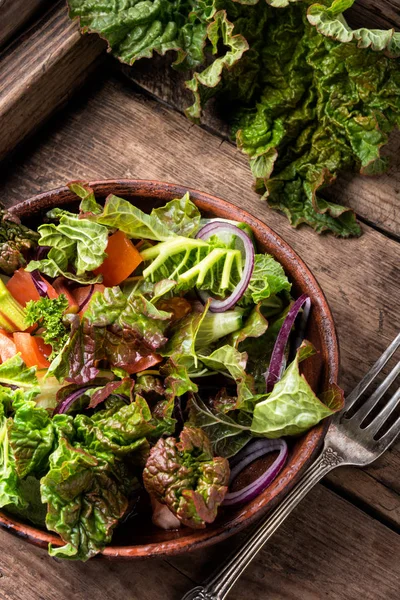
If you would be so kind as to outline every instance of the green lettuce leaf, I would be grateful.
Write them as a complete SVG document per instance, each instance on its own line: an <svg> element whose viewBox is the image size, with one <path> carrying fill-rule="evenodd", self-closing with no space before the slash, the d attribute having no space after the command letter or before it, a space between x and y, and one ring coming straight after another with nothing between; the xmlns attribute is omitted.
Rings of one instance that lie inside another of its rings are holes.
<svg viewBox="0 0 400 600"><path fill-rule="evenodd" d="M67 184L67 186L70 190L81 198L80 209L81 214L89 213L94 214L100 214L104 208L96 201L93 189L86 182L78 181L74 181Z"/></svg>
<svg viewBox="0 0 400 600"><path fill-rule="evenodd" d="M210 0L197 2L172 0L144 0L140 2L133 0L104 5L101 1L83 0L68 0L71 18L79 17L82 32L97 32L108 42L110 50L122 61L131 65L140 58L152 58L154 51L162 55L171 50L178 51L176 64L183 68L190 68L201 63L204 58L204 46L206 35L206 21L215 13L214 2Z"/></svg>
<svg viewBox="0 0 400 600"><path fill-rule="evenodd" d="M7 423L7 416L10 409L13 397L13 391L0 385L0 507L9 505L13 505L18 508L26 508L27 504L22 496L19 483L19 478L16 471L15 460L9 441L9 437Z"/></svg>
<svg viewBox="0 0 400 600"><path fill-rule="evenodd" d="M36 374L36 367L27 367L22 359L20 353L2 363L0 366L0 384L5 384L17 386L26 389L36 388L39 384Z"/></svg>
<svg viewBox="0 0 400 600"><path fill-rule="evenodd" d="M395 32L395 29L383 30L361 28L353 30L347 23L342 13L353 5L355 0L331 0L330 5L316 3L311 5L307 12L308 21L322 34L344 43L355 41L359 48L370 48L375 51L384 51L386 55L392 58L396 58L400 57L400 32Z"/></svg>
<svg viewBox="0 0 400 600"><path fill-rule="evenodd" d="M215 407L206 405L197 394L192 394L189 399L188 405L189 409L189 416L188 423L195 427L200 427L207 435L212 445L214 454L222 457L229 458L238 453L252 438L250 431L251 419L253 418L248 413L239 411L232 410L236 402L236 397L228 405L226 413Z"/></svg>
<svg viewBox="0 0 400 600"><path fill-rule="evenodd" d="M50 469L41 482L41 493L42 501L47 503L46 525L48 529L57 532L66 544L62 547L49 547L49 555L61 558L87 560L103 549L111 540L113 530L128 508L128 501L122 490L112 455L95 455L81 447L73 445L67 434L72 428L72 421L68 421L65 415L58 415L53 419L59 430L59 441L56 449L50 457Z"/></svg>
<svg viewBox="0 0 400 600"><path fill-rule="evenodd" d="M146 264L143 276L153 282L157 282L167 279L176 281L175 292L186 291L195 287L213 292L216 296L224 296L240 279L242 271L242 256L240 250L231 248L217 238L208 242L198 239L190 239L179 236L146 249L140 253Z"/></svg>
<svg viewBox="0 0 400 600"><path fill-rule="evenodd" d="M294 359L275 386L270 394L258 396L254 407L253 419L251 425L251 431L254 435L273 439L288 435L298 435L305 432L325 418L330 416L342 408L343 404L336 403L330 407L326 405L320 400L316 396L304 377L299 371L298 356Z"/></svg>
<svg viewBox="0 0 400 600"><path fill-rule="evenodd" d="M102 214L92 216L89 218L99 224L105 225L111 228L116 228L124 232L129 238L136 239L143 239L159 241L164 241L175 237L176 234L166 226L160 218L154 212L150 215L145 213L125 199L120 198L114 195L109 195L106 199Z"/></svg>
<svg viewBox="0 0 400 600"><path fill-rule="evenodd" d="M265 299L284 291L290 292L291 288L291 284L288 280L283 268L281 264L268 254L256 254L255 256L253 272L248 286L245 293L238 304L243 305L247 305L252 303L256 304Z"/></svg>
<svg viewBox="0 0 400 600"><path fill-rule="evenodd" d="M170 407L169 415L162 418L154 417L149 406L144 398L137 394L134 401L129 404L117 404L111 410L99 411L91 417L81 414L75 416L75 423L78 439L82 440L84 446L96 452L111 452L116 456L122 457L140 451L139 456L148 451L149 445L147 440L156 440L162 435L167 434L171 435L175 428L176 421L171 416L173 403Z"/></svg>
<svg viewBox="0 0 400 600"><path fill-rule="evenodd" d="M40 234L39 245L51 247L46 259L38 260L33 260L25 267L29 272L37 269L51 277L56 277L60 275L80 283L92 283L100 281L101 277L93 275L92 271L100 266L106 257L105 251L108 243L108 229L102 225L60 209L53 209L49 215L53 218L59 218L59 224L50 223L41 225L37 230ZM69 270L71 265L74 271Z"/></svg>
<svg viewBox="0 0 400 600"><path fill-rule="evenodd" d="M151 215L158 218L169 230L180 236L191 237L198 229L200 223L201 215L199 210L196 206L190 199L188 191L181 199L173 199L164 206L152 210Z"/></svg>
<svg viewBox="0 0 400 600"><path fill-rule="evenodd" d="M248 403L252 401L254 394L254 384L253 379L250 375L246 373L247 357L247 353L242 353L230 345L223 345L207 356L199 354L199 358L206 367L212 371L216 371L222 373L227 373L235 380L237 387L237 398L235 408L242 409L246 407Z"/></svg>
<svg viewBox="0 0 400 600"><path fill-rule="evenodd" d="M20 478L24 478L28 475L39 477L46 472L48 465L48 460L55 442L55 436L52 422L49 414L46 409L37 407L36 402L28 397L34 397L37 392L28 395L19 390L14 391L13 405L14 415L8 422L8 430L9 442L13 452L16 472Z"/></svg>

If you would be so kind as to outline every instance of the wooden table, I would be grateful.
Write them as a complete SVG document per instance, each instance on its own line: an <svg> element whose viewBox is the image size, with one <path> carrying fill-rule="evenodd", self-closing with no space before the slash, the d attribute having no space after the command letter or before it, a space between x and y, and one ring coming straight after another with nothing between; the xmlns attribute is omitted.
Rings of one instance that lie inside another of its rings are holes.
<svg viewBox="0 0 400 600"><path fill-rule="evenodd" d="M94 38L81 40L66 18L63 6L56 5L44 23L24 37L21 44L6 52L0 66L8 84L0 92L0 153L9 155L0 168L0 199L10 206L34 194L63 184L69 180L131 177L164 180L202 189L242 206L266 222L293 246L313 271L325 291L335 317L341 349L341 384L347 393L400 329L399 291L400 211L400 134L393 134L389 149L393 159L390 171L381 178L344 177L330 194L355 208L364 229L361 238L344 241L328 236L319 236L307 228L292 230L283 216L269 210L251 189L252 179L246 159L228 140L219 123L208 115L206 129L191 125L182 114L182 95L179 81L166 76L165 61L143 61L130 70L128 79L115 61L99 59L103 44ZM334 600L394 600L400 598L400 443L365 471L342 467L317 486L294 512L245 573L230 595L236 599L311 600L327 598ZM0 600L178 600L184 592L211 572L240 536L210 549L173 559L123 563L93 560L85 564L62 562L0 530ZM400 24L399 0L381 2L387 9L374 14L373 2L365 0L354 16L368 20L374 15L378 24ZM68 100L67 105L10 155L11 148L56 107ZM41 26L46 33L46 49L40 57L31 51ZM100 60L102 65L71 98L71 91L82 81L83 71ZM63 75L48 89L49 72L55 74L61 63ZM12 66L25 64L18 74L24 85L18 84ZM36 111L28 112L29 98L33 98Z"/></svg>

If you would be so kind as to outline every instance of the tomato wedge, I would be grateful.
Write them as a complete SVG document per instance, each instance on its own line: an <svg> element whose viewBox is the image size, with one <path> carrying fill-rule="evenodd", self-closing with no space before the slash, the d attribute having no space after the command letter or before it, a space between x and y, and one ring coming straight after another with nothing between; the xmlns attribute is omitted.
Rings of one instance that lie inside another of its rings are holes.
<svg viewBox="0 0 400 600"><path fill-rule="evenodd" d="M106 251L107 257L99 268L93 271L96 274L101 274L103 277L103 282L105 286L109 287L120 284L123 281L132 273L143 260L139 252L134 245L126 236L122 231L118 231L109 237Z"/></svg>
<svg viewBox="0 0 400 600"><path fill-rule="evenodd" d="M34 284L30 273L21 268L15 272L6 285L7 288L14 298L24 307L31 300L37 301L41 298ZM50 298L57 298L58 294L52 285L45 279L41 275L41 279L47 284L47 293Z"/></svg>
<svg viewBox="0 0 400 600"><path fill-rule="evenodd" d="M11 358L17 354L16 346L13 340L13 337L4 330L0 328L0 356L1 362L4 362L10 358Z"/></svg>
<svg viewBox="0 0 400 600"><path fill-rule="evenodd" d="M13 337L17 352L21 354L22 359L28 367L36 366L40 369L49 367L50 363L46 358L43 351L46 346L41 338L32 336L28 333L22 332L14 332Z"/></svg>

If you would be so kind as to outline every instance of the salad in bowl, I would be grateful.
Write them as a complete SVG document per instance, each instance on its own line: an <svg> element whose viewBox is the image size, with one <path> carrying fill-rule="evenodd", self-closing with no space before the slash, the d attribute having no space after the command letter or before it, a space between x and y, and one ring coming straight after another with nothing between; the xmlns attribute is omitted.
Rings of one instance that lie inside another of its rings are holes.
<svg viewBox="0 0 400 600"><path fill-rule="evenodd" d="M0 505L9 514L56 533L62 542L49 545L49 554L62 558L86 560L106 550L116 529L125 527L143 511L151 511L154 525L167 530L203 529L213 523L219 512L237 510L263 494L286 465L290 444L343 406L343 395L334 382L317 395L302 371L302 365L317 351L304 335L313 317L313 304L307 293L296 295L282 265L272 255L259 250L253 230L247 223L203 214L188 193L145 212L127 200L111 193L102 204L85 182L71 182L67 188L80 199L78 213L59 205L49 209L35 231L21 224L15 215L2 214L0 305ZM255 460L270 453L271 459L261 474L239 486L240 474Z"/></svg>

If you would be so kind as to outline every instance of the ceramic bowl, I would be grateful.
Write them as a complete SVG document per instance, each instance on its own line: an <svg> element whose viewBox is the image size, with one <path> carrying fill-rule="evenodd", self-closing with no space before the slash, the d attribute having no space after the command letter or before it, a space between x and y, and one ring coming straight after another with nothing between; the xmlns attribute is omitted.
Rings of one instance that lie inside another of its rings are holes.
<svg viewBox="0 0 400 600"><path fill-rule="evenodd" d="M112 543L103 553L103 557L131 559L183 553L218 542L237 532L258 519L277 504L298 480L302 472L313 459L321 445L328 425L326 421L291 443L290 455L286 466L270 487L248 504L236 509L221 509L215 522L202 530L194 530L184 527L177 531L167 532L153 526L149 517L129 520L116 529ZM250 214L228 202L203 192L189 189L190 196L205 216L228 218L248 223L254 232L260 251L271 253L283 266L293 285L293 296L308 293L312 301L312 310L306 335L318 350L317 354L305 362L304 374L316 393L323 391L332 382L336 383L338 372L338 347L333 319L325 297L315 278L301 259L285 241L264 223ZM147 211L185 193L186 187L161 182L137 180L109 180L90 183L98 199L105 198L110 192L127 199ZM78 209L78 198L64 187L38 195L12 208L13 213L19 216L24 224L33 226L39 224L44 213L55 206L59 206ZM56 535L1 512L0 525L38 546L45 547L50 543L60 545L61 541ZM248 470L247 477L254 478L264 469L268 458L264 458Z"/></svg>

